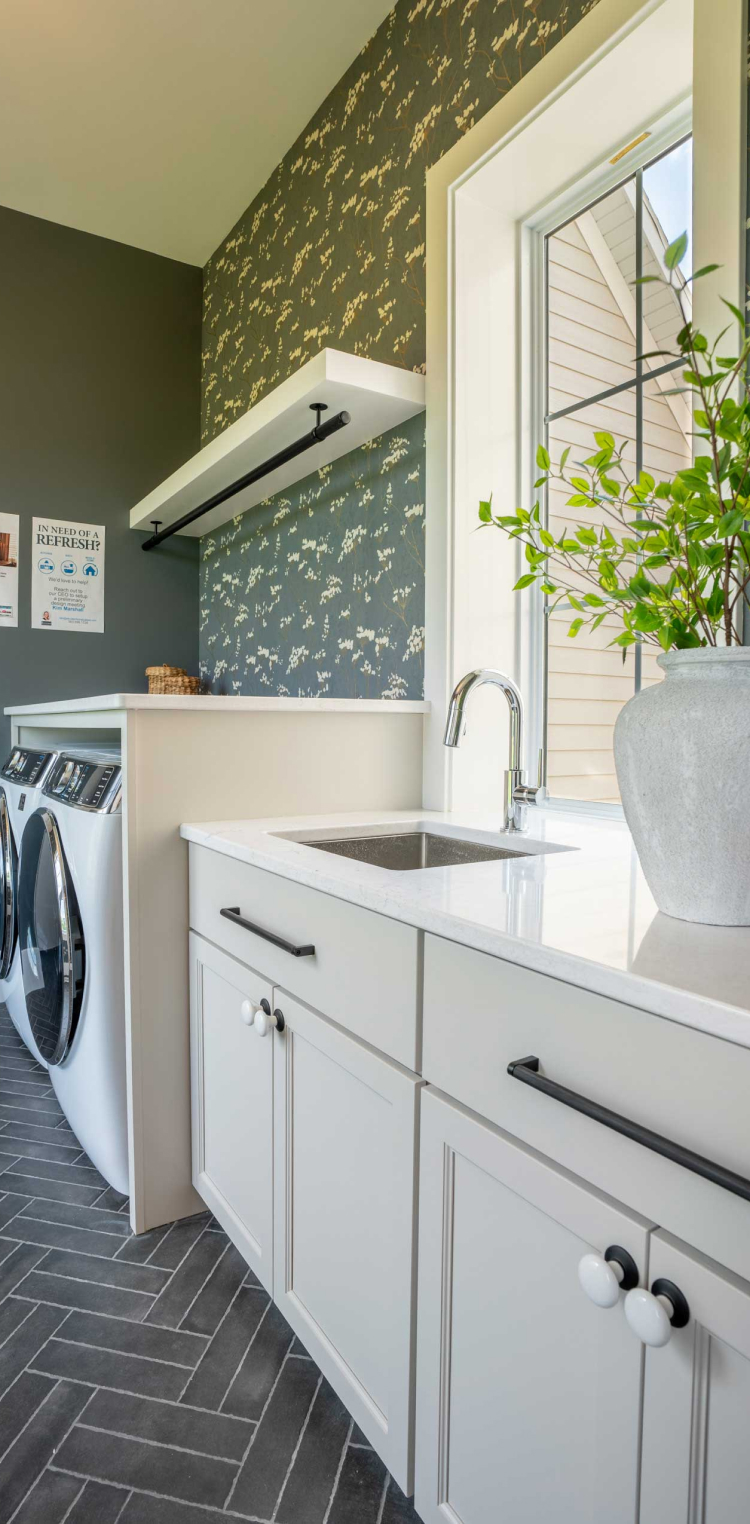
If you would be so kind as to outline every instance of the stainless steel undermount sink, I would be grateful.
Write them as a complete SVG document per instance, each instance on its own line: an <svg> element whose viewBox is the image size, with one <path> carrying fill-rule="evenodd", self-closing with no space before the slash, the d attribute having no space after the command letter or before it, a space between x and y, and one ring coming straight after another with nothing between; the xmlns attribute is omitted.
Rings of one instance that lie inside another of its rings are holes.
<svg viewBox="0 0 750 1524"><path fill-rule="evenodd" d="M429 868L453 866L530 856L522 847L508 848L418 829L389 834L338 837L304 840L306 846L393 871L410 871Z"/></svg>

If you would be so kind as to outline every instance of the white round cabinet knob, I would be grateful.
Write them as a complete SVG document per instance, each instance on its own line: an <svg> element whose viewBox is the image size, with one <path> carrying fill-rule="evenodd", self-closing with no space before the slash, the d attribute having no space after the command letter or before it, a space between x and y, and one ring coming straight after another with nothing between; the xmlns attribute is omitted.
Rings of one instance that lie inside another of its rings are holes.
<svg viewBox="0 0 750 1524"><path fill-rule="evenodd" d="M636 1288L630 1291L625 1299L625 1314L630 1327L644 1344L655 1348L662 1347L668 1343L673 1330L685 1327L690 1319L690 1309L684 1294L676 1284L666 1277L658 1277L652 1284L650 1292L644 1288Z"/></svg>
<svg viewBox="0 0 750 1524"><path fill-rule="evenodd" d="M615 1262L610 1264L600 1254L590 1253L581 1258L578 1268L579 1281L585 1293L594 1304L605 1309L613 1308L619 1300L623 1272L621 1266Z"/></svg>
<svg viewBox="0 0 750 1524"><path fill-rule="evenodd" d="M255 1019L257 1009L250 1000L246 999L241 1002L240 1013L242 1021L248 1026L253 1026Z"/></svg>
<svg viewBox="0 0 750 1524"><path fill-rule="evenodd" d="M272 1017L261 1008L255 1009L254 1022L255 1032L261 1037L265 1037L270 1029L272 1022Z"/></svg>
<svg viewBox="0 0 750 1524"><path fill-rule="evenodd" d="M613 1308L618 1303L620 1291L629 1291L631 1287L637 1286L639 1277L637 1265L628 1250L618 1245L610 1245L602 1255L595 1252L588 1253L579 1261L578 1273L580 1283L585 1293L594 1304L605 1309Z"/></svg>
<svg viewBox="0 0 750 1524"><path fill-rule="evenodd" d="M629 1292L625 1299L625 1314L627 1322L635 1334L645 1345L656 1348L663 1347L669 1342L672 1332L671 1307L666 1298L658 1298L644 1287L638 1287Z"/></svg>

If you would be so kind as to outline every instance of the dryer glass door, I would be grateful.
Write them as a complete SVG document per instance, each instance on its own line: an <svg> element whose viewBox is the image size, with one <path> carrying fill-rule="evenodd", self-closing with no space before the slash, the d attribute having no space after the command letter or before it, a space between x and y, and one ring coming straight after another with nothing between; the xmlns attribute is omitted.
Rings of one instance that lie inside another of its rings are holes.
<svg viewBox="0 0 750 1524"><path fill-rule="evenodd" d="M64 854L56 819L49 810L41 808L30 817L23 836L18 892L18 920L22 971L27 1010L33 1036L43 1058L52 1066L62 1062L73 1038L82 1000L85 972L85 945L76 895Z"/></svg>
<svg viewBox="0 0 750 1524"><path fill-rule="evenodd" d="M6 791L0 787L0 979L5 980L9 975L15 950L17 925L16 912L17 856Z"/></svg>

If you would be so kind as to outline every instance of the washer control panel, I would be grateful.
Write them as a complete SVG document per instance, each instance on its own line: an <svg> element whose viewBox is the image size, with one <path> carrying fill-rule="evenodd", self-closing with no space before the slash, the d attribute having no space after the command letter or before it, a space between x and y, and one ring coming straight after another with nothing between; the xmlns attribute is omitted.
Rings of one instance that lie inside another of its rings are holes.
<svg viewBox="0 0 750 1524"><path fill-rule="evenodd" d="M113 761L100 761L62 754L58 759L43 787L43 794L71 806L101 813L110 813L119 809L121 797L121 766Z"/></svg>
<svg viewBox="0 0 750 1524"><path fill-rule="evenodd" d="M56 756L55 752L32 750L14 746L1 771L1 776L9 780L32 787L42 782Z"/></svg>

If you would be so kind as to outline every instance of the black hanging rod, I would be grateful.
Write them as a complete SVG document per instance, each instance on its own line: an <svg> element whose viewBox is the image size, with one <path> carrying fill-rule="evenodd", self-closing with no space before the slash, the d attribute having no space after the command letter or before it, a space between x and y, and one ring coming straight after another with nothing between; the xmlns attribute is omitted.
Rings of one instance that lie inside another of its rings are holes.
<svg viewBox="0 0 750 1524"><path fill-rule="evenodd" d="M315 445L323 441L350 423L350 414L346 411L341 411L324 422L320 421L320 414L326 408L327 404L312 404L310 408L317 413L318 421L311 431L244 475L235 482L219 491L201 505L188 512L168 527L149 536L142 544L143 551L149 551L212 509L220 505L245 488L269 474Z"/></svg>

